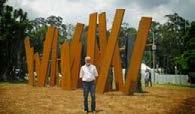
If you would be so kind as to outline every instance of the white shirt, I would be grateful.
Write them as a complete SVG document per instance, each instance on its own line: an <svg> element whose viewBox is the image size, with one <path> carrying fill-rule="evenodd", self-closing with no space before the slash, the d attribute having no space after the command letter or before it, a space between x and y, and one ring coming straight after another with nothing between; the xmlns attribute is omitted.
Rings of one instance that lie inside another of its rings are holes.
<svg viewBox="0 0 195 114"><path fill-rule="evenodd" d="M82 78L82 81L88 81L86 82L93 81L94 81L97 76L98 78L98 73L96 68L97 67L91 64L89 66L85 65L82 66L80 70L80 78Z"/></svg>
<svg viewBox="0 0 195 114"><path fill-rule="evenodd" d="M145 79L149 79L149 72L145 72Z"/></svg>

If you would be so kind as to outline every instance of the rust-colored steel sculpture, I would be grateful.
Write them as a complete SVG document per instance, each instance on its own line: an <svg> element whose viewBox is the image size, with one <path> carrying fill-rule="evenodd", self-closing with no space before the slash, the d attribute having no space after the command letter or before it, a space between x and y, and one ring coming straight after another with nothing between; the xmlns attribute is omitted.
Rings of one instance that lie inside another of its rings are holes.
<svg viewBox="0 0 195 114"><path fill-rule="evenodd" d="M95 50L96 35L96 31L97 21L97 13L92 13L91 15L90 13L89 22L89 23L87 35L87 56L90 56L91 58L91 62L93 63L94 62Z"/></svg>
<svg viewBox="0 0 195 114"><path fill-rule="evenodd" d="M130 63L128 68L126 84L124 90L125 93L128 94L133 94L133 87L135 84L136 83L139 70L140 69L141 61L143 54L146 42L148 35L152 20L152 18L144 17L143 17L140 22L138 31L137 36L135 41L134 46L132 53L132 55L130 59Z"/></svg>
<svg viewBox="0 0 195 114"><path fill-rule="evenodd" d="M78 87L79 75L80 68L81 58L82 45L79 41L79 43L77 47L77 51L75 55L75 59L76 58L73 63L74 64L72 68L71 69L71 75L72 85L72 89L76 89Z"/></svg>
<svg viewBox="0 0 195 114"><path fill-rule="evenodd" d="M39 80L39 78L40 74L39 76L40 70L40 57L38 53L36 53L34 54L35 62L35 71L37 75L37 80Z"/></svg>
<svg viewBox="0 0 195 114"><path fill-rule="evenodd" d="M118 42L117 42L115 47L114 54L112 60L112 64L114 68L115 79L117 90L123 91L122 90L124 85L123 83L122 76L122 71L121 60L120 53L118 45ZM107 38L108 40L107 36L106 21L106 13L104 12L100 14L99 15L99 35L100 51L100 58L99 56L100 60L99 61L104 57L104 54L103 54L107 44ZM102 65L98 64L98 68L99 67Z"/></svg>
<svg viewBox="0 0 195 114"><path fill-rule="evenodd" d="M58 72L57 69L58 71L57 67L58 69L57 64L58 66L57 56L58 53L57 50L58 45L57 47L58 43L58 34L59 34L57 29L55 29L54 34L54 36L52 44L52 48L51 51L52 49L51 62L51 67L50 82L50 86L52 86L52 87L56 85L56 80Z"/></svg>
<svg viewBox="0 0 195 114"><path fill-rule="evenodd" d="M100 93L104 93L105 86L109 70L109 68L111 64L112 57L114 52L114 50L117 40L120 29L120 28L122 21L124 13L125 10L123 9L117 9L116 12L113 24L112 30L108 40L107 48L106 48L104 57L102 59L102 63L104 64L101 64L100 73L99 79L98 79L96 88L96 92Z"/></svg>
<svg viewBox="0 0 195 114"><path fill-rule="evenodd" d="M43 56L41 62L40 69L41 67L40 72L40 74L38 82L38 85L41 87L45 86L47 71L48 71L48 67L50 55L52 44L54 33L54 32L56 28L54 27L49 27L47 32L46 34L46 38L44 43Z"/></svg>
<svg viewBox="0 0 195 114"><path fill-rule="evenodd" d="M100 14L99 15L98 17L99 21L99 27L98 25L99 34L100 48L101 52L105 50L107 42L107 36L106 21L106 13L104 12Z"/></svg>
<svg viewBox="0 0 195 114"><path fill-rule="evenodd" d="M117 90L124 92L126 94L133 94L133 89L135 84L137 80L137 77L141 63L142 58L152 19L147 17L143 17L140 22L138 31L131 57L130 56L129 66L127 72L127 78L123 84L122 75L122 68L121 63L120 50L118 44L118 37L125 10L123 9L117 9L113 23L112 29L110 34L108 38L106 23L106 13L104 12L98 15L98 25L97 22L97 13L90 14L89 19L89 24L87 34L87 45L83 46L87 48L87 52L86 56L90 56L92 59L92 63L96 65L99 73L99 77L96 84L96 93L104 93L108 86L106 86L110 68L113 66L114 70L116 86ZM46 80L49 79L48 75L50 74L50 81L49 85L52 87L55 86L58 81L58 65L58 41L58 32L57 28L53 27L48 27L48 29L44 43L43 54L41 58L38 53L34 53L34 48L30 46L30 40L28 37L24 40L27 62L29 84L33 86L35 85L34 71L37 73L38 85L42 87L46 85ZM62 44L60 52L61 53L60 69L62 75L61 80L61 86L64 90L68 90L77 89L79 84L79 73L81 61L82 45L81 38L84 27L84 25L80 23L77 23L72 40L66 41ZM97 38L96 40L96 35L99 35L99 42ZM51 60L51 69L48 67Z"/></svg>
<svg viewBox="0 0 195 114"><path fill-rule="evenodd" d="M82 49L82 45L80 41L82 32L83 30L84 25L80 23L77 23L76 27L72 40L70 44L70 63L71 73L72 89L76 89L78 85L79 76L80 66L81 55Z"/></svg>
<svg viewBox="0 0 195 114"><path fill-rule="evenodd" d="M100 50L97 52L96 53L100 54L98 55L99 57L97 59L98 63L97 61L96 68L98 69L98 73L100 71L100 67L101 67L102 60L104 56L103 55L105 54L103 54L105 50L107 43L107 36L106 21L106 13L104 12L98 15L99 24L98 25L99 41L99 45L100 49L99 47Z"/></svg>
<svg viewBox="0 0 195 114"><path fill-rule="evenodd" d="M77 47L80 42L82 33L83 31L84 24L80 23L77 23L74 33L73 38L72 36L72 41L70 43L70 54L71 58L69 59L71 59L70 64L71 62L71 68L73 64L73 62L74 60L78 58L75 57L76 52L75 54L76 50L77 52Z"/></svg>
<svg viewBox="0 0 195 114"><path fill-rule="evenodd" d="M61 71L62 69L61 73L62 73L61 85L64 90L70 90L72 89L71 84L72 81L71 80L70 65L70 53L69 44L68 42L64 42L62 46L61 53L62 54L61 57L61 69L62 67Z"/></svg>
<svg viewBox="0 0 195 114"><path fill-rule="evenodd" d="M124 87L122 75L122 64L121 66L122 61L120 56L120 52L118 44L118 41L115 47L114 54L112 60L112 64L114 68L115 80L116 86L117 88L116 89L120 91L122 91Z"/></svg>
<svg viewBox="0 0 195 114"><path fill-rule="evenodd" d="M34 68L33 70L34 66L34 53L33 55L34 51L34 48L30 47L30 39L28 36L27 39L26 37L24 41L25 47L26 56L27 64L28 74L28 78L29 82L28 80L29 85L32 85L33 87L34 83Z"/></svg>

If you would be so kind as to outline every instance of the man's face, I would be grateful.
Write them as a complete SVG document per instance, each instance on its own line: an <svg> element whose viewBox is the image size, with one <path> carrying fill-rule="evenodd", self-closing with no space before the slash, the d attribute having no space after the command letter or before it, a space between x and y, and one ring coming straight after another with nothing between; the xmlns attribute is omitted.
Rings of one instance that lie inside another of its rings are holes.
<svg viewBox="0 0 195 114"><path fill-rule="evenodd" d="M86 62L87 65L90 65L91 61L90 59L87 59Z"/></svg>

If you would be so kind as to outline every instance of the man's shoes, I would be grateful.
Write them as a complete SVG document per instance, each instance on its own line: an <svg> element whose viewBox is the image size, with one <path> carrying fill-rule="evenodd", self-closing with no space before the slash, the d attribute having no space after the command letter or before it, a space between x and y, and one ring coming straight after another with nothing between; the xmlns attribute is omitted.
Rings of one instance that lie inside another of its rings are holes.
<svg viewBox="0 0 195 114"><path fill-rule="evenodd" d="M92 111L93 114L96 114L96 111Z"/></svg>
<svg viewBox="0 0 195 114"><path fill-rule="evenodd" d="M88 114L88 111L84 111L84 114Z"/></svg>

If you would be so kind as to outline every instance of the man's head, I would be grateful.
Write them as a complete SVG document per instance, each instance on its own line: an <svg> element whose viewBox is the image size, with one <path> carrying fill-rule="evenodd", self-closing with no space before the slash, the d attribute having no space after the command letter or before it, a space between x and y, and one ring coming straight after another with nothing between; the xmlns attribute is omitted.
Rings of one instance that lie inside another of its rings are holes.
<svg viewBox="0 0 195 114"><path fill-rule="evenodd" d="M149 72L149 69L146 69L145 72Z"/></svg>
<svg viewBox="0 0 195 114"><path fill-rule="evenodd" d="M85 56L85 61L86 65L90 65L91 63L91 57L87 56L86 58Z"/></svg>

